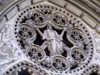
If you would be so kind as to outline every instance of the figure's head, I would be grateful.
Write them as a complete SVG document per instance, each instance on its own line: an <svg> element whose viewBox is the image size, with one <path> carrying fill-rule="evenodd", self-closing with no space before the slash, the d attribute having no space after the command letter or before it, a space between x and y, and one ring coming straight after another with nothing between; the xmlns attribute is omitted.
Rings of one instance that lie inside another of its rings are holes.
<svg viewBox="0 0 100 75"><path fill-rule="evenodd" d="M47 29L50 29L51 31L52 27L52 23L53 22L49 21L48 20Z"/></svg>

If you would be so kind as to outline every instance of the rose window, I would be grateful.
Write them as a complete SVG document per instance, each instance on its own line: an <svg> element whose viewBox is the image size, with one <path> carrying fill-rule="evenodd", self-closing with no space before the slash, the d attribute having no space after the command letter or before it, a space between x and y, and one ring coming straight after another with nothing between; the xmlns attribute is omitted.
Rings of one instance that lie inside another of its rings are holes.
<svg viewBox="0 0 100 75"><path fill-rule="evenodd" d="M90 67L94 62L93 62L96 57L92 55L94 55L95 51L94 46L95 48L94 41L98 41L93 39L93 38L95 34L94 32L92 36L90 30L92 31L93 29L88 26L87 25L85 22L75 15L64 8L52 4L52 2L50 3L46 1L48 3L46 4L44 0L44 3L34 4L27 7L21 10L20 9L22 8L19 8L20 11L10 20L5 25L0 32L0 39L4 38L2 39L4 40L0 40L0 59L1 61L0 66L1 64L3 68L2 69L2 75L98 75L100 74L98 66ZM11 66L5 65L8 67L5 69L4 64L8 64ZM67 5L63 6L66 7ZM6 59L7 57L7 60L3 60ZM4 67L5 70L3 70ZM89 73L88 71L89 69Z"/></svg>
<svg viewBox="0 0 100 75"><path fill-rule="evenodd" d="M24 14L19 16L21 17L18 17L14 28L16 30L14 30L16 34L15 34L17 42L20 47L25 55L34 63L37 64L45 69L49 67L45 66L42 66L46 63L42 63L43 62L48 62L46 64L50 64L52 68L48 70L52 71L53 68L55 73L56 70L58 73L63 72L65 73L69 71L75 71L79 69L77 68L83 68L83 66L87 66L90 61L92 53L91 52L93 51L91 47L92 47L91 44L93 43L90 43L86 45L86 43L91 41L91 39L88 31L83 24L79 24L74 22L72 24L71 21L70 16L68 16L66 11L62 10L61 12L58 10L54 10L59 8L51 6L46 5L41 5L39 6L40 8L30 10L26 13L22 13ZM43 11L48 11L48 8L50 13L46 13ZM37 6L33 6L33 7L37 7ZM41 63L43 64L41 66ZM45 10L44 7L44 6L45 6ZM51 8L53 7L54 9ZM77 65L76 67L74 66Z"/></svg>

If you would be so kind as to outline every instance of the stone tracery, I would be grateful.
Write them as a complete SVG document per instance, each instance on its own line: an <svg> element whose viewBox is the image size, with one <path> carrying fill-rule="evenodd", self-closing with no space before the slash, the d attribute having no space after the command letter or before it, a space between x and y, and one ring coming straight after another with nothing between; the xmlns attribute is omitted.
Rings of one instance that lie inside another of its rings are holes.
<svg viewBox="0 0 100 75"><path fill-rule="evenodd" d="M83 64L85 67L86 62L90 61L89 58L91 59L91 56L89 56L91 53L92 49L90 49L90 44L87 45L86 41L90 41L89 37L90 37L88 32L84 25L77 25L73 23L71 23L69 16L67 17L66 13L60 12L58 11L60 10L55 11L55 9L53 12L51 11L51 13L46 13L42 11L42 7L40 10L36 10L34 9L30 11L27 14L23 19L23 16L20 17L16 24L17 26L17 27L15 26L16 29L15 32L17 31L16 35L19 42L21 46L21 47L29 58L31 60L36 63L36 61L43 62L45 58L50 57L47 59L51 60L48 62L53 64L50 65L55 69L55 71L57 70L58 72L62 71L67 72L68 70L73 71L73 70L78 68L79 67L82 68ZM74 69L70 68L73 67L74 63L72 66L72 62L76 63L77 63L78 67L72 68ZM38 42L35 42L37 38L40 38ZM56 61L53 61L55 60L59 60L60 62ZM32 46L33 44L33 48L31 49L30 49ZM56 64L60 63L61 62L61 65L60 64L58 65ZM53 9L49 8L50 10L54 10ZM41 44L37 43L39 42L41 42ZM69 60L69 59L73 61L71 62ZM28 39L28 44L27 42L26 44L27 40ZM46 11L47 11L46 7L45 10ZM23 26L25 28L23 30ZM29 31L28 33L28 29L30 29ZM24 40L26 37L27 39L25 40ZM72 26L71 27L71 28L68 27ZM56 58L57 55L57 59L54 58ZM61 60L58 59L63 59ZM49 7L51 7L50 5ZM21 31L22 29L23 31ZM25 26L28 26L26 27ZM42 61L39 61L40 60ZM43 67L43 64L42 65Z"/></svg>
<svg viewBox="0 0 100 75"><path fill-rule="evenodd" d="M86 27L81 23L76 23L74 19L70 19L72 18L70 17L75 15L68 15L66 10L62 10L58 7L50 5L51 6L45 4L43 5L41 5L31 6L34 7L38 9L31 8L33 9L27 8L27 13L24 13L25 10L23 10L23 13L21 13L18 15L16 23L14 28L14 32L18 46L25 56L26 59L33 64L40 66L38 67L43 67L40 69L44 69L49 71L49 73L55 74L59 74L63 72L64 74L76 72L83 69L88 65L92 58L93 50L93 44L91 40L91 37ZM24 67L23 70L21 69L16 73L17 75L23 73L21 72L26 72L29 74L32 70L33 69L28 67L29 63L27 65L28 71L26 71L26 66L22 66L18 68L20 68ZM41 7L41 6L44 8L38 8L36 7ZM49 11L47 13L46 11L49 9ZM16 69L18 67L17 65ZM38 71L37 75L39 73ZM16 71L19 69L15 70ZM49 6L49 8L47 7Z"/></svg>

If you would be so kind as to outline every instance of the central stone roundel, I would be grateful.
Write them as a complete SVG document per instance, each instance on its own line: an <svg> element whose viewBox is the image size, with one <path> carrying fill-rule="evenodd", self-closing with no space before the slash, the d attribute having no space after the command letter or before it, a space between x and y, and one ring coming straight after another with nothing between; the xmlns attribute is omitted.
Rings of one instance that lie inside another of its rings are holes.
<svg viewBox="0 0 100 75"><path fill-rule="evenodd" d="M38 64L41 67L45 69L52 71L52 67L53 69L53 70L58 72L62 72L74 71L82 69L89 63L92 57L93 49L93 47L90 34L89 33L85 26L79 21L77 20L75 16L72 15L65 10L51 5L47 5L43 4L45 5L39 5L33 6L24 10L23 11L18 17L15 26L15 36L17 40L18 44L23 51L27 57L29 59L33 62Z"/></svg>

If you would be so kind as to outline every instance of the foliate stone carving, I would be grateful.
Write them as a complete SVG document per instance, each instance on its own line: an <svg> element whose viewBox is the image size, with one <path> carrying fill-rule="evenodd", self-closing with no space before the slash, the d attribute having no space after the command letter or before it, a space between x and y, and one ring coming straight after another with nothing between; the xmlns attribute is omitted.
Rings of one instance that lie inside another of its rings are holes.
<svg viewBox="0 0 100 75"><path fill-rule="evenodd" d="M93 37L97 48L98 47L100 46L100 35L96 32L92 32L92 33L94 37Z"/></svg>
<svg viewBox="0 0 100 75"><path fill-rule="evenodd" d="M10 63L15 61L15 60L19 59L20 55L20 53L19 53L17 48L16 47L13 43L14 43L12 36L12 34L11 30L12 26L7 24L8 25L4 25L6 26L1 30L0 35L0 66L5 65L3 66L4 68L7 64L11 64ZM1 70L1 69L0 68L0 70Z"/></svg>
<svg viewBox="0 0 100 75"><path fill-rule="evenodd" d="M95 56L95 60L100 60L100 54L99 56L100 52L100 42L99 44L100 40L100 36L97 32L93 31L92 33L94 40L95 49L96 55Z"/></svg>

